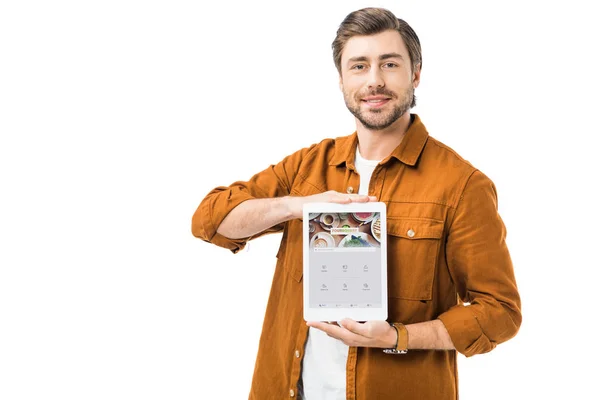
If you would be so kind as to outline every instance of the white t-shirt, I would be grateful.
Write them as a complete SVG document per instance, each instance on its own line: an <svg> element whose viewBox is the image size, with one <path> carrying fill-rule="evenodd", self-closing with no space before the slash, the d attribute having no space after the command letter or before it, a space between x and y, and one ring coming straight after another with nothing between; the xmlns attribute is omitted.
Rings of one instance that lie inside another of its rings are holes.
<svg viewBox="0 0 600 400"><path fill-rule="evenodd" d="M361 194L368 195L368 191L371 177L374 170L381 160L367 160L361 157L357 146L355 157L355 166L358 173L360 177L359 192L357 193Z"/></svg>
<svg viewBox="0 0 600 400"><path fill-rule="evenodd" d="M349 347L339 340L330 337L325 333L317 329L310 327L306 344L302 367L302 382L299 393L303 400L346 400L346 367ZM372 173L380 161L368 160L361 157L357 146L355 157L355 166L360 178L358 194L367 194Z"/></svg>

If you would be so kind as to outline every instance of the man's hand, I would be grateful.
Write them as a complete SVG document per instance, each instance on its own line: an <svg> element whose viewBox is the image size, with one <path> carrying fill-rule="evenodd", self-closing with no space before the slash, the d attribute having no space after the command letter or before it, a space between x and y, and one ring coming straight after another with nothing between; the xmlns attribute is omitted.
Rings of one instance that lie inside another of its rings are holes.
<svg viewBox="0 0 600 400"><path fill-rule="evenodd" d="M285 199L293 218L302 218L303 206L304 204L314 202L329 202L341 204L348 204L353 202L364 203L377 201L377 197L373 196L354 194L348 194L337 192L333 190L314 195L302 197L287 196Z"/></svg>
<svg viewBox="0 0 600 400"><path fill-rule="evenodd" d="M350 319L344 319L337 324L333 323L308 321L307 325L323 331L329 336L334 338L340 340L348 346L363 347L392 348L396 345L397 335L396 329L391 326L385 321L369 321L364 323L360 323Z"/></svg>

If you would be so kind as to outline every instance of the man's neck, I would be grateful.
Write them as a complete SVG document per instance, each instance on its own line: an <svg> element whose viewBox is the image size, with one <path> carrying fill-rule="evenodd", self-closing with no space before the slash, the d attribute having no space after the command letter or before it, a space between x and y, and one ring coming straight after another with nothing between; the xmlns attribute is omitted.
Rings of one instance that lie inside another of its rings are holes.
<svg viewBox="0 0 600 400"><path fill-rule="evenodd" d="M371 160L382 160L389 156L397 146L401 143L410 124L412 119L410 113L406 113L386 129L380 130L372 130L365 128L357 119L357 132L359 144L359 150L360 154L364 159Z"/></svg>

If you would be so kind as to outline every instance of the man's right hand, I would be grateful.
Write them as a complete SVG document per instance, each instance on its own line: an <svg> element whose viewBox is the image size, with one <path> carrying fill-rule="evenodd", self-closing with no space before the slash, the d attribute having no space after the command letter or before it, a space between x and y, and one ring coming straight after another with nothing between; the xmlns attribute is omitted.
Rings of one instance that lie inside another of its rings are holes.
<svg viewBox="0 0 600 400"><path fill-rule="evenodd" d="M328 202L342 204L348 204L354 202L360 203L373 202L377 201L377 197L373 196L354 194L347 194L331 190L329 191L314 195L301 197L289 196L284 198L288 206L293 218L302 218L303 208L304 204L315 202Z"/></svg>

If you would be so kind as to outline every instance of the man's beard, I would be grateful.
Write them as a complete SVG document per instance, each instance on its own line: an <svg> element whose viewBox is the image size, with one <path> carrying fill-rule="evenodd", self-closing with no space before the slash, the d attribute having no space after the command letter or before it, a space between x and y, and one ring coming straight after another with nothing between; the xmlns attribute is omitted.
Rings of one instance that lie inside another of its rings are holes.
<svg viewBox="0 0 600 400"><path fill-rule="evenodd" d="M404 91L403 95L396 107L392 110L387 112L381 109L371 109L363 112L361 109L362 98L368 96L382 95L390 98L390 101L398 98L394 93L382 88L372 91L367 94L362 95L354 100L352 105L349 101L349 96L344 90L344 99L348 109L362 124L366 128L372 130L383 130L390 126L412 108L414 97L414 89L412 87Z"/></svg>

